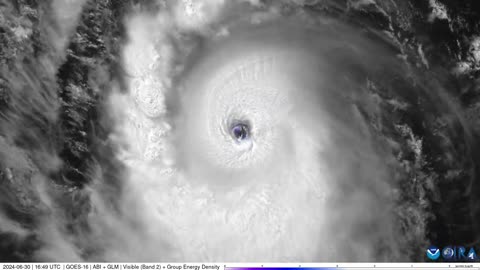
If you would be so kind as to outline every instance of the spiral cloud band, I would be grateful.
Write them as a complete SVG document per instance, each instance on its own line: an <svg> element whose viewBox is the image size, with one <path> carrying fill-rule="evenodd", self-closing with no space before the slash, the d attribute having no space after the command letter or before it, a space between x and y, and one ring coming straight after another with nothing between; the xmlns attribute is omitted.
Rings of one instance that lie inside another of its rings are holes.
<svg viewBox="0 0 480 270"><path fill-rule="evenodd" d="M130 181L133 189L145 199L144 216L158 219L155 223L171 231L171 239L162 240L172 245L179 258L218 260L307 260L344 258L336 250L342 250L352 258L374 258L376 242L400 244L391 234L398 229L393 222L392 184L387 163L379 157L386 154L386 149L375 149L376 139L367 126L355 102L366 103L369 96L357 85L358 70L371 68L353 66L376 54L385 56L383 60L370 59L371 64L390 69L399 62L389 55L388 49L376 45L350 28L335 21L298 17L277 21L277 12L267 12L260 16L252 8L249 23L247 14L236 23L230 22L229 31L213 22L205 22L202 29L186 27L185 31L196 31L211 38L195 49L195 41L164 54L171 43L164 37L172 34L156 30L159 39L136 36L125 49L125 65L134 75L132 82L144 77L143 84L132 84L133 103L126 101L131 113L124 119L133 119L134 123L125 123L126 142L130 150L139 148L143 157L130 165ZM154 25L152 29L161 29L166 20L154 18L141 26ZM144 51L145 44L151 44L152 49L149 58L138 58ZM165 80L171 87L149 87ZM179 56L192 50L202 51L185 58ZM217 34L213 28L221 28ZM151 149L157 149L154 156Z"/></svg>

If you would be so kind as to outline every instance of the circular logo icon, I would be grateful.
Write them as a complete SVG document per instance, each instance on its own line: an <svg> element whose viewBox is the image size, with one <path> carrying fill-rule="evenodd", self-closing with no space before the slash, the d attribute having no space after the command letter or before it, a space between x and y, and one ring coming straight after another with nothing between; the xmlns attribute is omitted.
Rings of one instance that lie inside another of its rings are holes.
<svg viewBox="0 0 480 270"><path fill-rule="evenodd" d="M445 247L442 251L442 257L446 260L450 260L454 257L455 253L452 247Z"/></svg>
<svg viewBox="0 0 480 270"><path fill-rule="evenodd" d="M431 260L437 260L440 256L440 249L434 246L430 246L427 250L426 252L427 258L429 258Z"/></svg>

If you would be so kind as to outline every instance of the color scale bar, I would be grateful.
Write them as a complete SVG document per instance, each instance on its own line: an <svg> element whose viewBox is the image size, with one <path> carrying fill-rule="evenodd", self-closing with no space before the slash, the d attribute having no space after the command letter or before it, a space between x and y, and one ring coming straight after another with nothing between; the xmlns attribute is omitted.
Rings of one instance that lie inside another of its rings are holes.
<svg viewBox="0 0 480 270"><path fill-rule="evenodd" d="M343 270L345 269L337 268L317 267L226 267L225 270Z"/></svg>
<svg viewBox="0 0 480 270"><path fill-rule="evenodd" d="M339 268L331 267L225 267L225 270L413 270L419 269L426 270L442 270L446 267L414 267L416 268L410 267L343 267ZM474 268L456 267L455 266L455 270L480 270L478 267Z"/></svg>

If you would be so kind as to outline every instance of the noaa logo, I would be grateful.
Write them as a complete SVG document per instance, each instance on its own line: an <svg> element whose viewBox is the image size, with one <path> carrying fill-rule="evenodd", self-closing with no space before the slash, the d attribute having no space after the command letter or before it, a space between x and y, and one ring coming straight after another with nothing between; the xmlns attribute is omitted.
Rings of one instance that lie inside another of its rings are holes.
<svg viewBox="0 0 480 270"><path fill-rule="evenodd" d="M437 260L440 256L440 249L434 246L430 246L427 250L426 253L427 257L432 260Z"/></svg>

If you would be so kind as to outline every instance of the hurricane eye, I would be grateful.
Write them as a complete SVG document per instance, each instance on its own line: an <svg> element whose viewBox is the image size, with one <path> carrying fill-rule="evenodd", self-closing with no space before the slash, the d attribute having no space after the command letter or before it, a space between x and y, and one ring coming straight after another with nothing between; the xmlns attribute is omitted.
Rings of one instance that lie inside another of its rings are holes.
<svg viewBox="0 0 480 270"><path fill-rule="evenodd" d="M250 136L250 128L248 124L242 123L236 123L232 125L231 130L231 134L234 139L238 142L241 142L248 139Z"/></svg>

